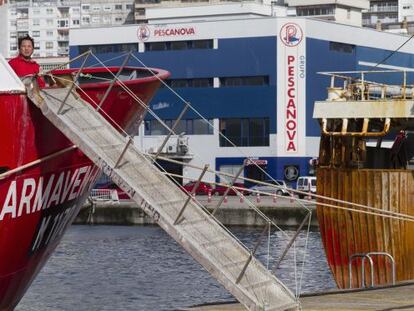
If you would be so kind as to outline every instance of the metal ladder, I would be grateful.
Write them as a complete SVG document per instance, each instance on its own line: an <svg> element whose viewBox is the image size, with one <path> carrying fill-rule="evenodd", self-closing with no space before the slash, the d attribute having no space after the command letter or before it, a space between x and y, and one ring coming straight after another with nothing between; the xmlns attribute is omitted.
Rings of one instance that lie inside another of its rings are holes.
<svg viewBox="0 0 414 311"><path fill-rule="evenodd" d="M28 88L28 97L41 109L42 113L119 186L151 217L216 279L240 302L250 310L297 310L300 306L291 291L268 270L242 245L234 238L212 217L203 210L160 171L119 132L86 102L82 100L68 89L45 89L40 92L41 97L37 96Z"/></svg>

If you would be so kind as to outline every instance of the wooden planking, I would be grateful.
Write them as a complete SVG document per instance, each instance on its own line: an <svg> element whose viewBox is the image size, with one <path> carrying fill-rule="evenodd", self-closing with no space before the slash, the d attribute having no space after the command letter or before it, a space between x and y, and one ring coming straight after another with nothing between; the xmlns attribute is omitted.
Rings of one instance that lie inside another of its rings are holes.
<svg viewBox="0 0 414 311"><path fill-rule="evenodd" d="M322 239L328 259L328 263L334 275L338 286L342 288L348 288L348 265L347 258L357 252L366 253L371 251L388 252L396 259L397 275L397 281L406 280L414 278L414 223L405 221L323 207L318 206L318 220L320 224ZM361 170L318 168L318 190L319 194L395 212L414 215L414 179L412 171L402 170ZM374 284L386 284L391 282L391 266L390 261L382 256L374 257ZM360 264L357 272L356 265L352 265L354 285L360 284L361 269ZM369 266L366 266L366 282L370 282Z"/></svg>
<svg viewBox="0 0 414 311"><path fill-rule="evenodd" d="M345 226L347 233L347 241L343 244L345 244L347 248L346 255L348 257L347 261L348 261L344 268L346 272L346 283L344 288L349 288L349 272L348 267L349 257L356 252L355 245L355 238L353 230L352 221L352 211L343 211L345 218ZM344 195L343 200L348 201L352 194L352 171L344 171ZM352 287L357 287L359 280L357 267L357 263L355 260L351 267L353 278L353 282Z"/></svg>

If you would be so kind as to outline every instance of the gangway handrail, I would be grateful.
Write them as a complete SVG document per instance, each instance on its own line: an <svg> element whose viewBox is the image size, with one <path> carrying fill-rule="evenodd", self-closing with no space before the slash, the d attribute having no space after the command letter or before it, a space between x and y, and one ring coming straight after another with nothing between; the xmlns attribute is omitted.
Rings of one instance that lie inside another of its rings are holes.
<svg viewBox="0 0 414 311"><path fill-rule="evenodd" d="M392 285L395 285L396 281L396 273L395 260L392 255L386 252L370 252L366 254L369 256L373 256L371 255L378 256L384 256L389 258L392 264L392 271L391 269L392 277Z"/></svg>
<svg viewBox="0 0 414 311"><path fill-rule="evenodd" d="M349 271L349 287L351 290L352 286L352 263L354 259L362 258L362 262L361 273L362 274L361 279L361 287L365 287L365 259L368 258L370 262L371 274L371 281L373 278L373 265L372 258L371 258L365 253L356 253L352 255L351 255L349 259L348 267Z"/></svg>
<svg viewBox="0 0 414 311"><path fill-rule="evenodd" d="M396 274L395 269L395 261L393 257L393 256L386 252L370 252L366 253L356 253L350 256L348 265L349 273L349 287L351 290L352 286L352 264L353 260L358 258L362 258L361 273L361 288L367 287L365 285L365 260L367 259L369 260L370 268L371 283L371 287L374 287L374 270L373 268L374 264L372 258L372 256L385 256L389 258L392 264L392 271L391 269L392 277L392 285L395 285L396 278L395 275Z"/></svg>

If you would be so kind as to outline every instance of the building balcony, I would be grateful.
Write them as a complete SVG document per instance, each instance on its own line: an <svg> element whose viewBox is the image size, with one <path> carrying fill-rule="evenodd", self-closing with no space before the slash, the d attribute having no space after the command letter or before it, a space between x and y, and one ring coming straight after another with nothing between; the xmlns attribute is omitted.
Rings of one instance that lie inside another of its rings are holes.
<svg viewBox="0 0 414 311"><path fill-rule="evenodd" d="M79 6L81 1L79 0L58 0L57 3L57 7L66 7Z"/></svg>
<svg viewBox="0 0 414 311"><path fill-rule="evenodd" d="M11 8L12 7L29 7L30 5L30 1L20 1L16 2L12 2L9 4Z"/></svg>
<svg viewBox="0 0 414 311"><path fill-rule="evenodd" d="M398 12L398 6L372 6L374 7L369 7L371 8L367 11L370 13L385 13L394 12Z"/></svg>
<svg viewBox="0 0 414 311"><path fill-rule="evenodd" d="M57 51L58 55L68 55L69 53L69 47L59 47Z"/></svg>
<svg viewBox="0 0 414 311"><path fill-rule="evenodd" d="M69 20L68 18L64 18L62 19L58 19L57 22L57 28L60 29L65 28L69 28Z"/></svg>
<svg viewBox="0 0 414 311"><path fill-rule="evenodd" d="M57 39L57 41L62 42L68 42L69 40L69 36L58 36Z"/></svg>
<svg viewBox="0 0 414 311"><path fill-rule="evenodd" d="M17 20L16 23L17 28L20 30L24 29L28 29L29 28L29 24L28 19L25 19L21 20Z"/></svg>

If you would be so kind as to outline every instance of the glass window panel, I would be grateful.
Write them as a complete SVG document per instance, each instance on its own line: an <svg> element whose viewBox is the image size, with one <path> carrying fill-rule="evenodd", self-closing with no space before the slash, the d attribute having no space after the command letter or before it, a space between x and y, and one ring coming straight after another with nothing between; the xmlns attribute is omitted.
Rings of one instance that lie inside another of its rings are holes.
<svg viewBox="0 0 414 311"><path fill-rule="evenodd" d="M207 121L206 121L202 119L195 119L193 120L194 134L196 134L203 135L208 134L208 126Z"/></svg>
<svg viewBox="0 0 414 311"><path fill-rule="evenodd" d="M188 49L188 46L187 41L172 41L170 45L171 50L183 50Z"/></svg>
<svg viewBox="0 0 414 311"><path fill-rule="evenodd" d="M146 43L145 46L145 50L152 51L162 51L167 50L167 46L166 42L153 42L151 43Z"/></svg>
<svg viewBox="0 0 414 311"><path fill-rule="evenodd" d="M198 79L193 79L192 84L193 87L212 87L213 85L213 79L211 78L196 78Z"/></svg>
<svg viewBox="0 0 414 311"><path fill-rule="evenodd" d="M165 129L158 120L151 120L151 135L165 135L166 131Z"/></svg>
<svg viewBox="0 0 414 311"><path fill-rule="evenodd" d="M191 41L191 47L194 49L212 49L213 47L213 40L193 40L195 41Z"/></svg>
<svg viewBox="0 0 414 311"><path fill-rule="evenodd" d="M175 129L175 133L178 135L182 133L186 133L187 132L186 125L186 120L180 120Z"/></svg>
<svg viewBox="0 0 414 311"><path fill-rule="evenodd" d="M144 123L144 134L147 135L151 135L151 122L150 120L146 120Z"/></svg>
<svg viewBox="0 0 414 311"><path fill-rule="evenodd" d="M208 129L208 134L214 134L214 131L213 124L214 126L213 119L209 119L208 122L209 120Z"/></svg>
<svg viewBox="0 0 414 311"><path fill-rule="evenodd" d="M189 85L189 81L186 79L173 79L175 80L171 80L171 87L175 88L179 88L188 87Z"/></svg>
<svg viewBox="0 0 414 311"><path fill-rule="evenodd" d="M193 121L192 119L188 119L187 122L187 130L186 134L188 135L192 135L197 133L194 133L193 125Z"/></svg>

